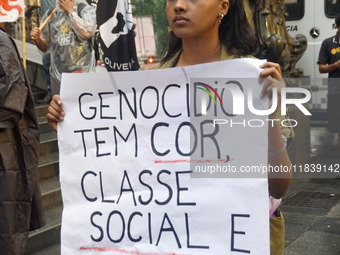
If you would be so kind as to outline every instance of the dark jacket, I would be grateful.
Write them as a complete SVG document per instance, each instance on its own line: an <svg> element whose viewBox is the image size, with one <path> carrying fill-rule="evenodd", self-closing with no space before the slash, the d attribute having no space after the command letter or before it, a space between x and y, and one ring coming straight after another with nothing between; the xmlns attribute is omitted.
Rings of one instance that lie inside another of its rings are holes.
<svg viewBox="0 0 340 255"><path fill-rule="evenodd" d="M39 151L39 131L30 84L29 83L18 52L13 40L0 28L0 255L10 255L23 254L29 231L42 227L45 224L42 210L40 189L37 171Z"/></svg>

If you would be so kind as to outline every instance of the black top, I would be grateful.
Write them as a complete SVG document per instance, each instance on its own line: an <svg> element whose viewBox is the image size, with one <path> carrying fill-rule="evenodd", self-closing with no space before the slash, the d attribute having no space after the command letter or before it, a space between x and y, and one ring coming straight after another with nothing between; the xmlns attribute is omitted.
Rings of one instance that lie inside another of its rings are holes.
<svg viewBox="0 0 340 255"><path fill-rule="evenodd" d="M340 46L339 37L337 33L335 36L328 38L323 41L320 49L318 61L317 63L320 64L332 64L339 60L340 60ZM330 78L328 84L328 90L329 94L340 94L340 69L337 69L329 73L328 77Z"/></svg>

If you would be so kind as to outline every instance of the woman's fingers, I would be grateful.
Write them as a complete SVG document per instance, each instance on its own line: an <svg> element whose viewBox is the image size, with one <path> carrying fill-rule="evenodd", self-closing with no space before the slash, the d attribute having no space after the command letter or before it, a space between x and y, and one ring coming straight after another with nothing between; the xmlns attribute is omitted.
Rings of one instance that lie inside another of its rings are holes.
<svg viewBox="0 0 340 255"><path fill-rule="evenodd" d="M282 74L281 69L279 64L271 62L267 62L263 64L259 67L264 69L260 74L260 78L265 78L269 76L269 75L273 77L274 78L282 78Z"/></svg>
<svg viewBox="0 0 340 255"><path fill-rule="evenodd" d="M278 64L271 62L267 62L263 64L260 67L264 69L260 74L259 78L261 80L265 79L263 88L261 92L261 97L263 97L267 95L271 98L272 96L272 92L273 88L277 88L278 90L278 95L280 98L281 92L281 88L285 87L286 86L284 80L283 82L281 70L279 64Z"/></svg>
<svg viewBox="0 0 340 255"><path fill-rule="evenodd" d="M275 89L278 91L274 92L277 94L277 100L275 100L276 103L280 102L281 98L281 89L287 86L282 78L282 75L280 65L272 62L267 62L260 66L260 67L264 69L260 74L259 78L261 81L264 80L264 84L260 95L262 98L266 96L270 97L270 107L272 107L273 100L273 90ZM278 110L278 107L276 105L276 110L271 114L271 118L277 117L276 116Z"/></svg>
<svg viewBox="0 0 340 255"><path fill-rule="evenodd" d="M283 80L281 79L277 79L270 77L268 77L264 82L264 84L261 92L261 96L262 98L267 95L270 99L272 96L272 92L273 88L277 88L279 99L281 95L281 89L286 86Z"/></svg>

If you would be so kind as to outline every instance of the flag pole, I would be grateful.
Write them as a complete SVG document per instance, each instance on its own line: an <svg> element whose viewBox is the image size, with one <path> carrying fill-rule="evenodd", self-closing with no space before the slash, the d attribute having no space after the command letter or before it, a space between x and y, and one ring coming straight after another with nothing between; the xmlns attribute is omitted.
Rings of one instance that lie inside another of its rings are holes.
<svg viewBox="0 0 340 255"><path fill-rule="evenodd" d="M23 46L22 50L23 64L26 71L26 33L25 22L26 24L25 15L25 8L23 9L22 26L22 48Z"/></svg>
<svg viewBox="0 0 340 255"><path fill-rule="evenodd" d="M42 30L44 27L52 17L55 13L57 10L57 6L56 6L49 15L39 27L39 31L43 31Z"/></svg>

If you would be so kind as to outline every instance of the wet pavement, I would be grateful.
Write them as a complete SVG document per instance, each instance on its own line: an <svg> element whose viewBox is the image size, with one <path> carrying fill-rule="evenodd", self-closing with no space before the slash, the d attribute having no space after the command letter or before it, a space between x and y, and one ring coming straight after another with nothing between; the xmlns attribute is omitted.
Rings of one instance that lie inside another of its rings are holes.
<svg viewBox="0 0 340 255"><path fill-rule="evenodd" d="M313 174L313 178L293 178L291 186L280 207L283 212L285 219L286 234L285 239L285 255L340 255L340 170L339 166L340 162L340 149L335 146L337 139L336 135L329 134L326 128L311 128L311 158L308 164L309 166L313 165L319 167L323 172ZM323 173L326 168L327 173Z"/></svg>

